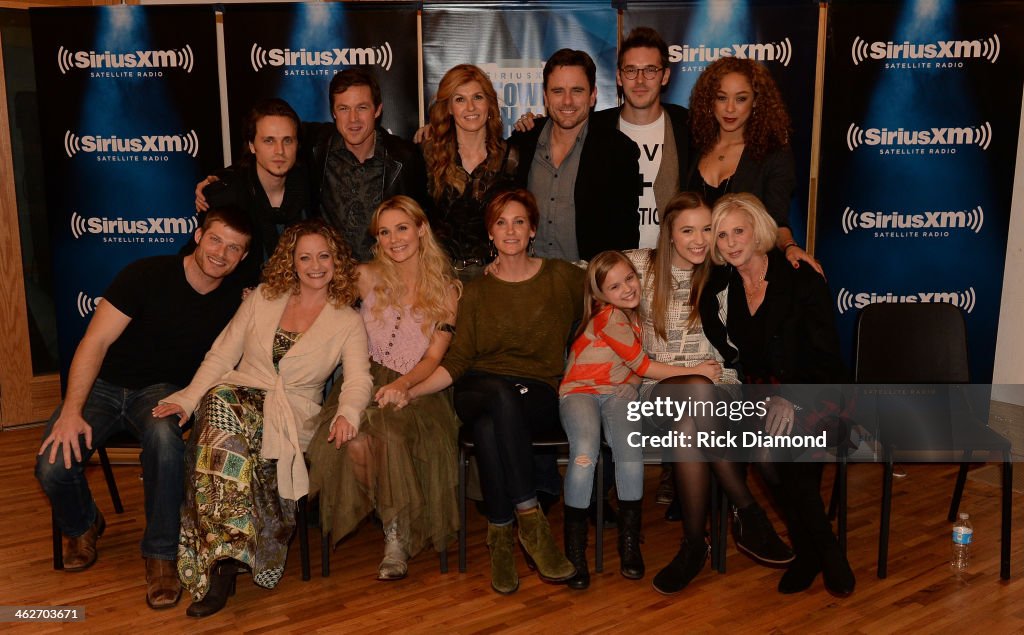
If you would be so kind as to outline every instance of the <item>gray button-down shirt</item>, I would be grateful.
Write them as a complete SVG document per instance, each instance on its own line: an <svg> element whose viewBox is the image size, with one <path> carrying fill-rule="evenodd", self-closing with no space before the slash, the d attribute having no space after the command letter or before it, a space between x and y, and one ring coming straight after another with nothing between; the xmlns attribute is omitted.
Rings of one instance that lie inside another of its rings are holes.
<svg viewBox="0 0 1024 635"><path fill-rule="evenodd" d="M535 241L535 252L538 257L559 259L573 261L580 260L576 235L576 214L574 198L574 191L583 144L587 133L589 122L585 122L569 152L557 168L553 164L551 158L551 139L553 123L548 119L539 137L528 179L528 187L537 199L540 215L540 221Z"/></svg>

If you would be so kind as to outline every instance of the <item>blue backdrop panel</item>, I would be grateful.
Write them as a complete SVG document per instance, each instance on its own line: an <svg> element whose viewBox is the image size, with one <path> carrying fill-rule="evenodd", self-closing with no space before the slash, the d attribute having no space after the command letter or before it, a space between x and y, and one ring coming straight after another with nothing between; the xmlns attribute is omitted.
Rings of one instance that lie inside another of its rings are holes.
<svg viewBox="0 0 1024 635"><path fill-rule="evenodd" d="M418 125L418 47L415 3L374 3L372 7L338 3L272 5L230 5L224 8L225 55L232 148L242 148L242 123L247 112L256 101L269 97L280 97L289 102L304 121L327 121L331 120L328 93L330 81L336 72L352 67L363 67L373 72L381 85L384 105L382 125L397 135L410 138Z"/></svg>
<svg viewBox="0 0 1024 635"><path fill-rule="evenodd" d="M151 255L177 252L196 226L193 204L194 183L222 163L214 14L211 7L167 7L111 6L68 9L31 9L31 18L50 224L56 283L55 294L60 355L65 373L92 311L113 276L129 262Z"/></svg>
<svg viewBox="0 0 1024 635"><path fill-rule="evenodd" d="M615 73L617 13L608 2L553 2L532 2L526 6L479 2L428 3L423 10L424 93L428 107L445 72L455 64L470 63L479 66L490 76L499 99L507 137L514 122L524 112L543 113L542 69L547 58L561 48L579 49L589 53L597 65L598 109L616 105Z"/></svg>
<svg viewBox="0 0 1024 635"><path fill-rule="evenodd" d="M950 302L962 308L967 319L973 381L991 382L1001 292L1024 72L1024 48L1016 28L1024 19L1024 6L1019 3L956 3L951 0L931 0L890 4L836 3L830 7L831 40L828 52L818 220L818 250L837 298L840 332L847 350L851 352L858 310L872 302Z"/></svg>
<svg viewBox="0 0 1024 635"><path fill-rule="evenodd" d="M663 101L688 106L691 92L699 75L711 62L726 56L749 58L764 63L776 81L787 105L793 126L792 145L796 162L797 188L790 214L790 225L796 239L803 245L806 236L808 192L819 6L812 2L767 3L744 0L705 0L701 2L629 2L623 15L623 38L635 27L648 26L658 30L669 46L671 78L662 96Z"/></svg>

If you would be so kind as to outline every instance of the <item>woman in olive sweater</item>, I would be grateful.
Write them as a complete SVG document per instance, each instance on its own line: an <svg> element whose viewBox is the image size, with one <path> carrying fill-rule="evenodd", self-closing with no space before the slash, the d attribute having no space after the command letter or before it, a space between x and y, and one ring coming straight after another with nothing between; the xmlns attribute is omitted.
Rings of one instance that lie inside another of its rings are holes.
<svg viewBox="0 0 1024 635"><path fill-rule="evenodd" d="M575 569L555 543L536 497L531 439L560 430L557 387L564 367L564 348L574 322L581 314L584 271L567 262L533 257L529 254L539 216L534 196L522 188L499 193L487 206L485 217L488 234L499 256L487 275L467 284L459 309L455 338L446 356L433 375L410 390L410 399L454 384L454 398L457 415L472 430L488 524L488 545L491 551L492 587L501 594L512 593L519 587L514 558L514 521L518 520L520 542L545 581L564 582L575 576Z"/></svg>

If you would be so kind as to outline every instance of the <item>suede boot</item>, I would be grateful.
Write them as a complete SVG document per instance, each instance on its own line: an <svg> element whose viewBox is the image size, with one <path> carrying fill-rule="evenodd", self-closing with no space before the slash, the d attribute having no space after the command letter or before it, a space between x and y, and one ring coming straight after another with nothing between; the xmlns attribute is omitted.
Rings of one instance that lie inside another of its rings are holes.
<svg viewBox="0 0 1024 635"><path fill-rule="evenodd" d="M207 594L202 600L194 601L186 610L186 615L193 617L206 617L220 611L226 604L227 598L235 593L236 577L241 570L239 562L231 560L223 560L217 562L211 571L210 578L210 584Z"/></svg>
<svg viewBox="0 0 1024 635"><path fill-rule="evenodd" d="M576 569L576 576L568 581L568 586L573 589L582 590L588 588L590 583L590 578L587 560L588 526L588 513L586 509L575 508L565 505L564 539L566 556Z"/></svg>
<svg viewBox="0 0 1024 635"><path fill-rule="evenodd" d="M646 574L640 546L642 541L641 529L642 507L642 500L635 501L620 501L618 549L620 558L620 574L629 579L640 579Z"/></svg>
<svg viewBox="0 0 1024 635"><path fill-rule="evenodd" d="M537 569L539 576L547 582L556 583L565 582L576 575L576 569L557 546L551 532L549 524L539 506L525 511L516 510L519 526L519 540L526 554L528 563Z"/></svg>
<svg viewBox="0 0 1024 635"><path fill-rule="evenodd" d="M177 605L181 594L181 586L175 560L161 560L153 558L145 558L147 590L146 598L147 604L151 609L165 609Z"/></svg>
<svg viewBox="0 0 1024 635"><path fill-rule="evenodd" d="M491 563L491 585L493 590L500 594L512 594L518 589L519 581L514 558L515 529L513 524L497 525L488 523L487 545L490 551Z"/></svg>
<svg viewBox="0 0 1024 635"><path fill-rule="evenodd" d="M734 510L733 519L733 532L737 548L748 555L761 564L772 565L780 565L792 562L794 558L794 554L778 535L764 511L756 502L742 509Z"/></svg>
<svg viewBox="0 0 1024 635"><path fill-rule="evenodd" d="M703 541L691 544L684 539L679 551L673 560L654 577L653 584L655 590L665 595L673 595L682 591L703 568L709 555L710 547Z"/></svg>

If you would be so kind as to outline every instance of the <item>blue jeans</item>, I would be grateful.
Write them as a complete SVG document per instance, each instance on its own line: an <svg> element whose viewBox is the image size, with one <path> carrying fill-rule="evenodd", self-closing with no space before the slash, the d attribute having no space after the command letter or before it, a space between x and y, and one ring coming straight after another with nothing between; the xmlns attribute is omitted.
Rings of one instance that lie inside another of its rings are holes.
<svg viewBox="0 0 1024 635"><path fill-rule="evenodd" d="M562 397L559 404L560 418L570 444L570 462L567 469L564 486L566 505L577 508L587 508L590 504L597 458L600 447L602 428L612 450L615 466L615 479L619 500L630 501L641 500L643 492L643 455L641 447L631 447L627 441L629 433L641 431L640 421L634 423L627 420L627 404L637 399L635 388L630 396L603 395L575 393Z"/></svg>
<svg viewBox="0 0 1024 635"><path fill-rule="evenodd" d="M184 443L177 416L157 418L150 413L158 401L176 391L178 387L167 383L156 384L137 390L125 389L97 378L83 408L82 415L92 428L93 448L99 447L117 433L127 432L141 441L145 507L147 526L140 544L143 557L165 560L176 560L181 506L184 493ZM84 456L81 463L71 457L71 469L65 468L62 448L53 464L49 463L49 450L37 457L35 474L51 502L58 526L65 536L74 537L84 534L95 521L97 509L84 474L84 466L94 451L85 447L84 435L78 439ZM61 411L62 405L52 415L43 436L48 437Z"/></svg>

